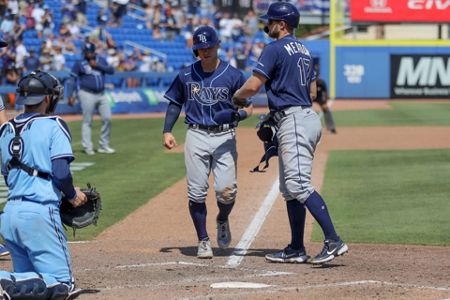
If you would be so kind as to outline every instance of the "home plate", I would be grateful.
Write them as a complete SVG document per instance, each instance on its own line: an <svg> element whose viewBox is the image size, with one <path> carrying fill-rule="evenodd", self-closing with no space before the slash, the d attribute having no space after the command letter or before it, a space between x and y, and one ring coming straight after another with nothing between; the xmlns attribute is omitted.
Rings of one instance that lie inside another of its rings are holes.
<svg viewBox="0 0 450 300"><path fill-rule="evenodd" d="M262 283L242 282L218 282L220 283L215 283L211 284L210 288L246 288L251 289L264 288L271 287L271 285L264 284Z"/></svg>

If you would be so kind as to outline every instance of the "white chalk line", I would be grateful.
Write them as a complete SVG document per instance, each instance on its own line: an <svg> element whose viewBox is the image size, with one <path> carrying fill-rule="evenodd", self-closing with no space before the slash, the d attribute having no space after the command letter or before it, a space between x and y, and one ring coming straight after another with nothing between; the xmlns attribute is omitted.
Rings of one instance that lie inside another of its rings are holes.
<svg viewBox="0 0 450 300"><path fill-rule="evenodd" d="M264 288L264 291L273 293L275 292L292 291L313 289L317 289L330 288L351 286L364 285L388 285L395 286L401 288L409 288L430 290L441 291L450 291L450 287L443 287L425 286L412 284L391 282L374 280L361 280L357 281L352 281L338 282L326 284L313 284L301 286L301 285L296 286L284 287L277 287L275 284L270 287ZM173 286L173 283L160 283L162 284L154 283L145 284L127 285L110 287L100 288L99 289L104 291L111 290L133 288L152 288L164 286ZM222 296L229 295L229 294L222 293ZM207 278L202 278L203 281L207 281ZM200 296L191 299L200 298L204 298ZM236 294L244 294L242 293L233 293ZM179 283L183 283L180 280Z"/></svg>
<svg viewBox="0 0 450 300"><path fill-rule="evenodd" d="M227 267L232 268L239 266L253 241L258 233L272 207L274 202L279 194L279 182L278 177L273 184L271 189L264 200L258 211L244 233L241 239L235 248L232 254L229 258L226 264Z"/></svg>
<svg viewBox="0 0 450 300"><path fill-rule="evenodd" d="M113 267L114 268L108 267L98 267L94 269L88 268L83 269L83 271L114 270L112 269L121 270L126 270L143 268L147 268L165 266L191 266L204 268L221 269L229 269L229 267L220 265L208 264L183 261L170 261L166 262L162 262L148 263L137 264L121 265ZM290 272L278 271L254 269L250 268L239 268L240 271L254 273L249 275L250 276L265 277L287 275L293 275L297 273Z"/></svg>

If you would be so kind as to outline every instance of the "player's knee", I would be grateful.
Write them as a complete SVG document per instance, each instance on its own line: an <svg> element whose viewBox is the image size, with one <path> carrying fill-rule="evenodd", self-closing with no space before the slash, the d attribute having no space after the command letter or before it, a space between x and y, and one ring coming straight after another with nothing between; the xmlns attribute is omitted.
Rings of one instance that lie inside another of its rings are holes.
<svg viewBox="0 0 450 300"><path fill-rule="evenodd" d="M49 292L47 288L46 283L40 278L31 278L33 279L19 280L15 280L1 279L0 284L4 292L8 298L6 299L29 300L39 300L54 299L49 297Z"/></svg>
<svg viewBox="0 0 450 300"><path fill-rule="evenodd" d="M290 197L284 197L287 199L296 199L302 203L304 203L309 196L314 190L314 188L311 184L310 182L302 182L300 183L294 180L286 180L286 188L288 193Z"/></svg>
<svg viewBox="0 0 450 300"><path fill-rule="evenodd" d="M188 188L188 200L197 203L204 203L206 199L207 195L207 189L196 189Z"/></svg>
<svg viewBox="0 0 450 300"><path fill-rule="evenodd" d="M218 201L224 204L230 204L234 202L236 198L237 193L237 189L236 185L231 186L233 187L225 187L224 189L216 191L216 195L217 201Z"/></svg>

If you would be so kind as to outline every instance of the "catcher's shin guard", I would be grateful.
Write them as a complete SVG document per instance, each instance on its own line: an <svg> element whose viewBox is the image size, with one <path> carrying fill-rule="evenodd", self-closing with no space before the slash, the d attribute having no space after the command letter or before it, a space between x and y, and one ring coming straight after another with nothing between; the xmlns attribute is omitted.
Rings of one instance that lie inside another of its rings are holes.
<svg viewBox="0 0 450 300"><path fill-rule="evenodd" d="M0 282L1 287L3 290L3 295L5 299L24 300L44 300L48 299L48 291L45 282L40 278L35 278L17 281L11 275L12 279L11 280L5 279L1 279Z"/></svg>

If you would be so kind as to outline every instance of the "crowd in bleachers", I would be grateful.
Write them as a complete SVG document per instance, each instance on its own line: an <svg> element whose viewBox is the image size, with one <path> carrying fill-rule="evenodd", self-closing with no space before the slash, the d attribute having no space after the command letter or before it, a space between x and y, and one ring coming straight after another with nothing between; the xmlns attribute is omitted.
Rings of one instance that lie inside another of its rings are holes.
<svg viewBox="0 0 450 300"><path fill-rule="evenodd" d="M103 0L98 1L86 0L0 0L0 31L9 45L0 52L0 65L2 72L0 84L16 84L22 73L39 68L45 71L69 71L76 60L80 58L83 44L88 40L96 45L98 50L117 71L138 71L142 72L155 71L160 72L175 71L185 65L192 63L195 59L190 49L192 44L192 33L198 25L212 25L218 30L222 44L220 55L240 69L247 70L254 64L264 46L265 38L255 12L251 10L243 17L216 9L210 0ZM129 80L127 84L130 88L139 85L138 81Z"/></svg>

